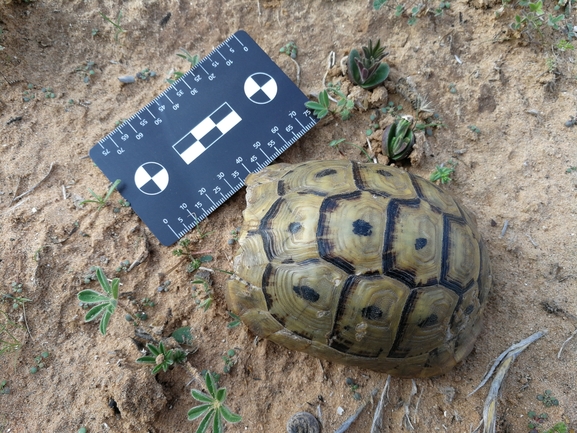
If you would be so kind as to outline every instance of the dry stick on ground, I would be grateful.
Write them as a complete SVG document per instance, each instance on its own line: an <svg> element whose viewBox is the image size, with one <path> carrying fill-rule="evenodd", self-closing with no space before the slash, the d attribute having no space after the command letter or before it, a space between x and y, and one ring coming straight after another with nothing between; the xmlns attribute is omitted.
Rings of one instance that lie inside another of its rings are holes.
<svg viewBox="0 0 577 433"><path fill-rule="evenodd" d="M575 329L575 330L571 335L570 337L566 339L564 343L562 345L558 353L558 359L560 359L562 352L563 351L565 346L577 335L577 329Z"/></svg>
<svg viewBox="0 0 577 433"><path fill-rule="evenodd" d="M467 397L473 394L484 385L497 369L497 371L485 401L483 413L483 418L476 431L484 424L484 433L496 433L496 422L497 400L502 382L510 366L520 353L528 347L532 343L546 334L548 330L540 331L506 349L495 361L480 383Z"/></svg>
<svg viewBox="0 0 577 433"><path fill-rule="evenodd" d="M388 395L391 378L390 374L386 381L382 391L381 396L374 415L370 433L379 433L381 432L383 417L382 413L385 405L390 400Z"/></svg>
<svg viewBox="0 0 577 433"><path fill-rule="evenodd" d="M12 199L12 202L14 202L25 196L30 193L42 183L50 174L54 165L53 161L50 165L48 173L35 185L32 188L25 192L17 196Z"/></svg>

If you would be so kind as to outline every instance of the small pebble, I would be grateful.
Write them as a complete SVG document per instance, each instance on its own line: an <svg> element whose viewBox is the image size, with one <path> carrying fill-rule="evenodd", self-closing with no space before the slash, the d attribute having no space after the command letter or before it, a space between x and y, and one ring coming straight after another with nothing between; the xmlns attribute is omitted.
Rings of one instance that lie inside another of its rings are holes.
<svg viewBox="0 0 577 433"><path fill-rule="evenodd" d="M125 84L134 83L135 81L135 77L131 75L125 75L127 76L122 76L118 77L119 81L120 81Z"/></svg>

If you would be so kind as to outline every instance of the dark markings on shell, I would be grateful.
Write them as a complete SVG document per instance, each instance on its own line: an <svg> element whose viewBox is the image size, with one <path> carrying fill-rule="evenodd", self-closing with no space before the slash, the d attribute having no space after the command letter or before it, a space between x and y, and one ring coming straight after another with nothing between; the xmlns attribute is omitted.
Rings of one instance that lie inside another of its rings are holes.
<svg viewBox="0 0 577 433"><path fill-rule="evenodd" d="M315 174L315 177L318 178L324 177L330 175L336 174L338 172L334 169L325 169Z"/></svg>
<svg viewBox="0 0 577 433"><path fill-rule="evenodd" d="M426 246L427 244L427 239L425 238L417 238L415 241L415 248L416 250L420 250Z"/></svg>
<svg viewBox="0 0 577 433"><path fill-rule="evenodd" d="M372 235L372 225L368 222L361 219L358 219L352 223L353 227L353 233L356 235L361 236L365 236L367 237Z"/></svg>
<svg viewBox="0 0 577 433"><path fill-rule="evenodd" d="M294 262L295 261L291 258L289 258L284 260L280 263L285 264L293 264Z"/></svg>
<svg viewBox="0 0 577 433"><path fill-rule="evenodd" d="M319 254L322 258L336 266L348 274L354 274L355 268L353 265L340 257L333 255L334 245L331 238L338 233L332 232L328 222L329 215L337 209L340 201L358 200L361 196L361 191L354 191L354 192L332 196L324 199L320 207L320 212L316 235Z"/></svg>
<svg viewBox="0 0 577 433"><path fill-rule="evenodd" d="M383 169L379 169L378 171L377 169L377 173L385 177L391 177L394 175L388 171Z"/></svg>
<svg viewBox="0 0 577 433"><path fill-rule="evenodd" d="M469 305L468 305L464 311L465 316L466 315L470 315L474 310L475 306L471 304Z"/></svg>
<svg viewBox="0 0 577 433"><path fill-rule="evenodd" d="M266 303L267 307L267 310L270 311L273 303L271 295L268 293L267 289L269 280L273 270L273 267L271 263L268 263L263 273L261 285L262 291L265 298Z"/></svg>
<svg viewBox="0 0 577 433"><path fill-rule="evenodd" d="M423 200L427 202L435 213L439 214L443 213L441 209L430 202L425 194L423 193L419 183L416 176L415 176L410 173L408 173L414 189L418 197ZM442 195L447 195L440 188L433 184L431 184L434 188L441 192Z"/></svg>
<svg viewBox="0 0 577 433"><path fill-rule="evenodd" d="M355 183L355 185L359 190L363 190L365 187L361 173L361 169L358 163L353 161L351 161L351 166L353 179Z"/></svg>
<svg viewBox="0 0 577 433"><path fill-rule="evenodd" d="M429 355L426 362L425 361L424 367L430 367L436 364L437 360L439 356L439 348L435 348L429 352Z"/></svg>
<svg viewBox="0 0 577 433"><path fill-rule="evenodd" d="M305 300L313 303L318 301L320 297L319 293L315 290L308 286L305 285L301 286L293 286L293 290L296 294L298 296Z"/></svg>
<svg viewBox="0 0 577 433"><path fill-rule="evenodd" d="M407 200L391 199L387 210L382 262L383 272L386 275L399 280L406 284L411 288L415 288L415 274L406 270L395 268L396 262L396 254L393 247L393 243L395 238L395 226L399 217L400 206L405 206L413 208L418 208L421 201L420 199L411 199Z"/></svg>
<svg viewBox="0 0 577 433"><path fill-rule="evenodd" d="M279 180L277 184L277 193L280 197L281 196L285 195L286 192L285 187L285 183L283 180Z"/></svg>
<svg viewBox="0 0 577 433"><path fill-rule="evenodd" d="M395 339L387 356L391 358L405 358L408 352L408 349L400 349L401 344L404 339L404 335L406 331L408 321L414 309L420 293L417 289L410 292L403 308Z"/></svg>
<svg viewBox="0 0 577 433"><path fill-rule="evenodd" d="M355 283L357 277L353 275L348 277L343 286L340 293L335 316L332 329L329 335L329 345L337 350L344 352L347 352L350 346L346 346L343 342L334 341L338 337L340 324L348 301L350 301L351 291ZM341 348L337 348L338 345Z"/></svg>
<svg viewBox="0 0 577 433"><path fill-rule="evenodd" d="M302 225L298 222L291 222L288 227L289 232L293 234L297 233L302 227Z"/></svg>
<svg viewBox="0 0 577 433"><path fill-rule="evenodd" d="M369 305L371 306L364 307L361 311L361 313L362 317L368 320L379 320L383 317L383 312L378 306L374 305Z"/></svg>
<svg viewBox="0 0 577 433"><path fill-rule="evenodd" d="M417 326L421 327L421 328L435 325L438 323L439 319L437 315L433 313L429 316L423 320L418 323Z"/></svg>
<svg viewBox="0 0 577 433"><path fill-rule="evenodd" d="M297 192L298 195L308 195L310 194L315 195L321 197L327 197L328 195L328 193L323 192L312 189L305 189L307 190L302 190Z"/></svg>
<svg viewBox="0 0 577 433"><path fill-rule="evenodd" d="M277 215L279 211L281 206L284 202L284 198L280 198L276 201L275 201L262 219L259 225L258 231L262 237L264 250L267 256L267 258L270 262L277 255L275 249L274 241L274 237L269 233L271 226L272 221Z"/></svg>
<svg viewBox="0 0 577 433"><path fill-rule="evenodd" d="M470 286L474 283L470 280L465 286L457 281L453 281L448 278L451 241L450 237L451 231L451 224L457 224L465 226L467 222L460 218L445 214L443 216L443 227L442 250L441 268L440 279L440 284L456 293L460 297L462 293L466 292L466 286Z"/></svg>

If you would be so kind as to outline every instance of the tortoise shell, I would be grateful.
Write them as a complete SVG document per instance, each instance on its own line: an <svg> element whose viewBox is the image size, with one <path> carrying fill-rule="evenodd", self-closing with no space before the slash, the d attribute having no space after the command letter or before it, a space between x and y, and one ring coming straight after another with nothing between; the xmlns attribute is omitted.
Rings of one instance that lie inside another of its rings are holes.
<svg viewBox="0 0 577 433"><path fill-rule="evenodd" d="M387 373L400 377L428 377L446 372L469 354L481 329L483 312L491 284L491 273L488 254L478 232L474 216L448 194L427 180L393 167L344 161L314 161L295 165L277 164L247 177L247 206L239 239L240 249L234 260L234 276L227 282L226 297L230 309L237 314L253 333L285 347L331 361Z"/></svg>

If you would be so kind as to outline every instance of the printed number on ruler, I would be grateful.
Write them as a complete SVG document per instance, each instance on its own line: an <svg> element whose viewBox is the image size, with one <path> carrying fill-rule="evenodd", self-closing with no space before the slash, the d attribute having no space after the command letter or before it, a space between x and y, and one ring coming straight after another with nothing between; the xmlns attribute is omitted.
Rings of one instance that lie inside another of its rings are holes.
<svg viewBox="0 0 577 433"><path fill-rule="evenodd" d="M257 172L269 164L316 124L317 119L303 106L308 99L255 42L242 30L227 39L170 87L96 144L90 151L91 158L111 181L122 179L118 190L163 245L172 245L222 204L244 185L244 180L249 173Z"/></svg>

